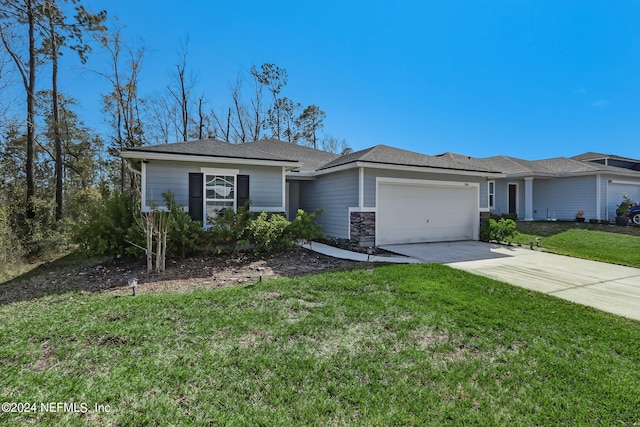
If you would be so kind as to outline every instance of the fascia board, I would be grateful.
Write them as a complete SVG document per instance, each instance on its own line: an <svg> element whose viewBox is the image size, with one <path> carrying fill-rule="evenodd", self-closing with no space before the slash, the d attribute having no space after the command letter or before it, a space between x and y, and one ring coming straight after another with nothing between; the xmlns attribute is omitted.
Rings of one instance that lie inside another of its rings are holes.
<svg viewBox="0 0 640 427"><path fill-rule="evenodd" d="M487 171L488 172L440 168L426 167L403 165L392 165L359 161L327 169L318 171L314 175L322 175L349 169L362 167L372 169L378 169L404 171L419 172L424 172L440 174L449 174L469 176L478 176L488 178L505 178L507 174Z"/></svg>
<svg viewBox="0 0 640 427"><path fill-rule="evenodd" d="M147 160L160 160L175 161L192 162L211 163L232 164L255 165L271 166L298 167L299 162L294 160L268 160L256 159L238 158L222 157L206 156L190 155L144 152L133 152L121 152L120 156L124 158Z"/></svg>

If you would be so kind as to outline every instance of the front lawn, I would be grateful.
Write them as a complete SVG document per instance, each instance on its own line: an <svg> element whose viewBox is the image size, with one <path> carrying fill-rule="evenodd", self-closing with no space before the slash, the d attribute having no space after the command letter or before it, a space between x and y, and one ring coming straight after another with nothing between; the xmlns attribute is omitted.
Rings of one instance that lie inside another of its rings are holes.
<svg viewBox="0 0 640 427"><path fill-rule="evenodd" d="M79 293L56 295L0 306L0 387L2 402L37 404L35 413L0 413L0 425L256 425L631 425L640 422L640 323L459 271L442 265L387 266L260 282L254 285L183 294L125 295ZM60 412L43 412L42 403L67 402Z"/></svg>
<svg viewBox="0 0 640 427"><path fill-rule="evenodd" d="M605 226L598 225L589 227L589 224L536 222L517 222L517 229L519 233L513 241L526 246L539 237L539 245L545 250L559 254L640 268L640 236L638 232L640 227L618 227L613 225Z"/></svg>

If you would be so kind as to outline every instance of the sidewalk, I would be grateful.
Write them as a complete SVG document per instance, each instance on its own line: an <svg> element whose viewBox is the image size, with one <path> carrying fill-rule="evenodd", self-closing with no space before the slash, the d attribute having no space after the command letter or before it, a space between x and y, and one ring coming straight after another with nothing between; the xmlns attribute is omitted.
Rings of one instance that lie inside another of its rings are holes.
<svg viewBox="0 0 640 427"><path fill-rule="evenodd" d="M414 258L403 256L391 256L371 255L349 251L321 243L314 242L311 244L303 244L302 247L324 255L330 256L336 258L362 262L378 262L401 263L407 264L410 263L421 263L422 261Z"/></svg>

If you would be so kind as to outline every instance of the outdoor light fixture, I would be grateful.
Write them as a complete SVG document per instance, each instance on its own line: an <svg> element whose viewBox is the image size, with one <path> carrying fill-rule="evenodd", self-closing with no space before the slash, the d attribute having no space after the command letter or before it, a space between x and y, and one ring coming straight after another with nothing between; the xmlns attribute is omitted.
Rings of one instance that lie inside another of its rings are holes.
<svg viewBox="0 0 640 427"><path fill-rule="evenodd" d="M128 284L132 289L132 295L135 296L136 294L136 288L138 283L138 279L134 278L132 278L128 280Z"/></svg>
<svg viewBox="0 0 640 427"><path fill-rule="evenodd" d="M264 267L258 267L257 270L259 274L259 280L261 283L265 269Z"/></svg>

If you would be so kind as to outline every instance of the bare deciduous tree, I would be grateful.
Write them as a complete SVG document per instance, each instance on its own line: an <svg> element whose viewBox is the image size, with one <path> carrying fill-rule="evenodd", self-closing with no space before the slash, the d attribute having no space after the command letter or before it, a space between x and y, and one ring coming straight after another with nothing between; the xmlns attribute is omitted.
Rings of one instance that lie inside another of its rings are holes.
<svg viewBox="0 0 640 427"><path fill-rule="evenodd" d="M62 218L63 196L63 168L62 137L60 133L60 121L58 91L58 58L61 54L60 48L67 46L78 53L81 62L85 63L87 58L86 54L90 50L90 46L83 41L83 31L94 31L101 32L107 29L102 25L106 18L106 10L94 15L88 12L81 6L76 6L76 12L75 21L70 22L60 8L55 0L45 0L42 9L43 17L45 21L41 31L44 37L43 44L52 65L51 80L52 84L51 89L52 114L55 144L55 195L56 203L55 218L57 222ZM70 46L69 42L76 42Z"/></svg>
<svg viewBox="0 0 640 427"><path fill-rule="evenodd" d="M320 145L322 150L325 151L336 154L346 154L349 152L350 148L345 138L339 139L330 135L326 135L321 139L321 143Z"/></svg>
<svg viewBox="0 0 640 427"><path fill-rule="evenodd" d="M1 0L0 5L0 38L6 51L10 56L20 75L26 96L26 124L27 130L25 167L26 179L26 218L35 218L35 212L32 199L35 194L35 178L34 171L35 149L35 101L37 66L40 61L39 53L36 46L37 28L37 23L40 18L39 12L42 8L42 0ZM26 52L22 49L27 46Z"/></svg>
<svg viewBox="0 0 640 427"><path fill-rule="evenodd" d="M306 107L300 116L300 120L302 131L302 136L306 141L308 145L316 149L318 148L317 139L317 132L324 126L323 121L326 115L317 105L311 105Z"/></svg>
<svg viewBox="0 0 640 427"><path fill-rule="evenodd" d="M260 71L253 67L252 72L258 83L266 87L272 95L272 103L268 113L270 117L268 127L265 123L265 128L270 129L272 138L281 139L283 129L282 116L283 112L281 108L282 105L277 102L278 96L283 88L288 82L288 75L286 69L278 67L277 65L270 63L261 64Z"/></svg>
<svg viewBox="0 0 640 427"><path fill-rule="evenodd" d="M110 153L115 157L119 151L125 148L137 147L143 145L144 139L144 132L140 116L140 105L141 101L138 95L138 82L144 56L144 48L142 47L136 49L129 46L124 42L121 29L119 28L109 34L102 34L98 37L102 46L109 54L111 61L111 71L98 73L107 79L112 85L112 91L103 96L103 109L108 115L113 131ZM120 159L120 188L124 191L127 172L126 165L124 159ZM129 188L133 189L135 185L135 177L131 175ZM127 65L122 67L122 61Z"/></svg>
<svg viewBox="0 0 640 427"><path fill-rule="evenodd" d="M179 130L180 140L187 141L190 136L189 128L191 117L191 93L195 85L195 80L193 76L187 74L187 57L188 39L181 47L179 62L175 66L175 71L171 74L172 83L166 87L169 94L176 106L175 110L177 114L175 121L175 125Z"/></svg>

